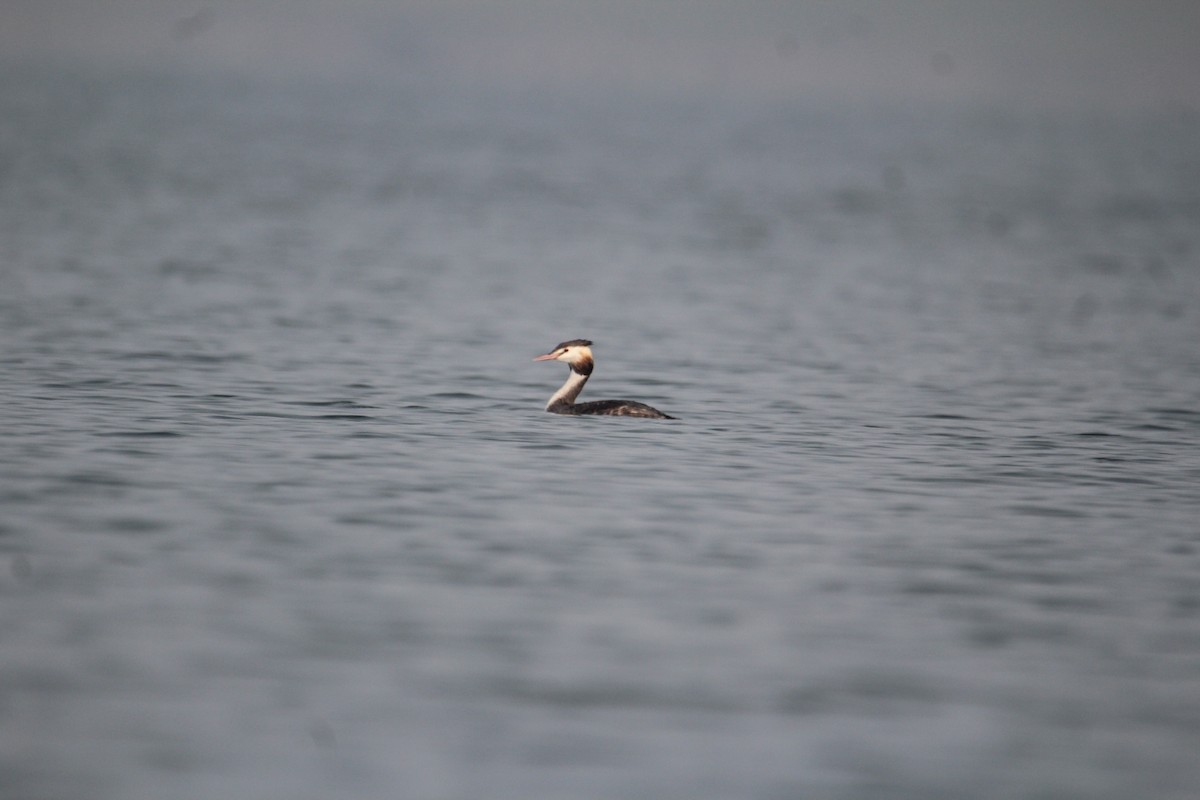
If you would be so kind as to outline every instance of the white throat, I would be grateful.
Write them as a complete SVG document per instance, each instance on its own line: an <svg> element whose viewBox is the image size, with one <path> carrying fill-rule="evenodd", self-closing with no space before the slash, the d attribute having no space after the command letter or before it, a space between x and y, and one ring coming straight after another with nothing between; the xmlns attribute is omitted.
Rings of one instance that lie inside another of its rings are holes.
<svg viewBox="0 0 1200 800"><path fill-rule="evenodd" d="M588 380L589 376L577 372L572 368L566 381L562 386L549 400L546 407L547 412L560 405L571 406Z"/></svg>

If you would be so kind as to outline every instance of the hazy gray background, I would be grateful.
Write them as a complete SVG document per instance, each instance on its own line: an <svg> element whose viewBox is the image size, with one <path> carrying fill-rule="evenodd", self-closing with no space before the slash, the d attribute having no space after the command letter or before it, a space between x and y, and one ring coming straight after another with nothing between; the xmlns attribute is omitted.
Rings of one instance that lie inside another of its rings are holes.
<svg viewBox="0 0 1200 800"><path fill-rule="evenodd" d="M112 64L158 63L182 67L332 77L363 73L400 81L430 78L464 84L553 85L680 92L724 90L731 93L827 95L866 99L971 99L1080 107L1196 107L1200 101L1200 5L1192 2L869 2L740 2L641 0L488 3L480 0L339 0L252 0L248 2L163 2L159 0L8 0L0 11L0 48L8 59L42 58Z"/></svg>
<svg viewBox="0 0 1200 800"><path fill-rule="evenodd" d="M1197 3L365 2L5 2L0 18L0 800L301 800L601 798L819 800L1196 800L1200 787L1200 135ZM677 422L565 417L542 412L566 370L530 358L573 336L596 340L597 370L584 399L631 397L678 416Z"/></svg>

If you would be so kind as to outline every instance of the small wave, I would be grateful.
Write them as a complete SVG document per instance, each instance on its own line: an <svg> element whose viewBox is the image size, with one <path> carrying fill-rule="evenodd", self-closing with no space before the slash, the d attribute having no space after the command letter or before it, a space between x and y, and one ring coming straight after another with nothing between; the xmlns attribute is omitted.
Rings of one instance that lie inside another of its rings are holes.
<svg viewBox="0 0 1200 800"><path fill-rule="evenodd" d="M95 435L105 437L134 438L173 438L182 437L186 434L177 431L167 430L144 430L140 431L112 431L100 432Z"/></svg>
<svg viewBox="0 0 1200 800"><path fill-rule="evenodd" d="M377 407L363 404L350 400L307 400L305 401L286 401L285 404L290 405L323 408L373 409Z"/></svg>
<svg viewBox="0 0 1200 800"><path fill-rule="evenodd" d="M1019 514L1030 516L1060 518L1086 518L1089 514L1077 510L1055 506L1028 504L1013 504L1008 506L1009 510Z"/></svg>
<svg viewBox="0 0 1200 800"><path fill-rule="evenodd" d="M145 351L133 351L115 354L114 358L123 361L163 361L183 363L212 364L219 364L246 360L246 355L237 353L184 353L159 350L149 350Z"/></svg>

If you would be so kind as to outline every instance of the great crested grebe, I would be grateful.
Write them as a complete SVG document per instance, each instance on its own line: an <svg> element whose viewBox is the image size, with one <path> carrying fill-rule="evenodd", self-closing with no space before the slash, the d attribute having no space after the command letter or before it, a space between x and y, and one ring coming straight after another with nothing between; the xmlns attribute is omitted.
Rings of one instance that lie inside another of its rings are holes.
<svg viewBox="0 0 1200 800"><path fill-rule="evenodd" d="M563 361L570 367L568 378L561 388L551 397L546 407L547 412L568 415L606 415L666 419L676 419L644 403L626 400L603 400L575 404L575 400L584 387L593 370L594 358L590 348L592 341L575 338L561 343L548 353L535 357L533 361Z"/></svg>

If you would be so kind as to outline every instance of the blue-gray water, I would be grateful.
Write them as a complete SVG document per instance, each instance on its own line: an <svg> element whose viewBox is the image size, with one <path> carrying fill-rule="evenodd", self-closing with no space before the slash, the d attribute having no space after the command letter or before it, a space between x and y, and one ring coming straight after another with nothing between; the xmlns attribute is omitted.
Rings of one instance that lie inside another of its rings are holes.
<svg viewBox="0 0 1200 800"><path fill-rule="evenodd" d="M6 798L933 798L1194 798L1200 783L1200 123L1196 116L1090 117L959 108L870 110L784 103L549 96L474 97L348 86L325 89L21 72L0 83L0 795ZM626 397L654 404L680 421L562 418L541 411L566 370L529 359L574 336L596 340L597 369L582 399Z"/></svg>

